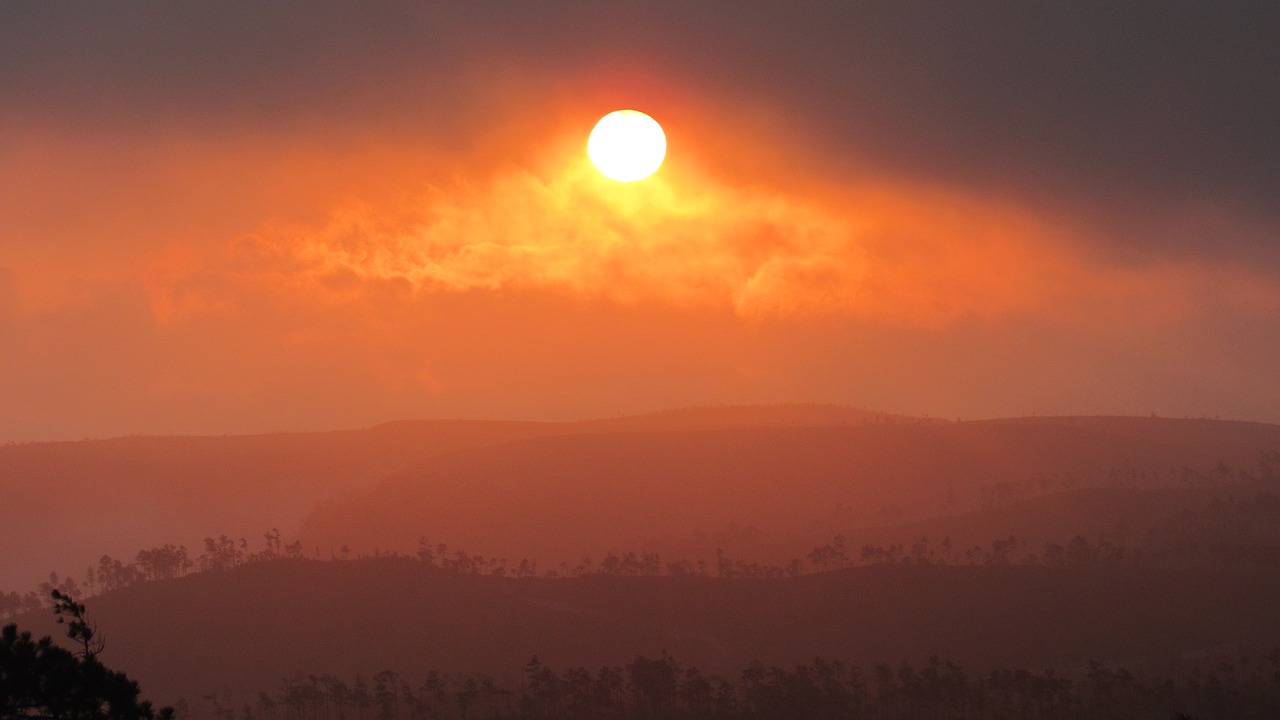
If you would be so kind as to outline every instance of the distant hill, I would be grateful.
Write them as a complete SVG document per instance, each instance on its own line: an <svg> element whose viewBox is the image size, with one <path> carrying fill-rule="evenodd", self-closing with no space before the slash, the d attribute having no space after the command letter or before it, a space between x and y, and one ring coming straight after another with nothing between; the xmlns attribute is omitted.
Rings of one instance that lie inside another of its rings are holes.
<svg viewBox="0 0 1280 720"><path fill-rule="evenodd" d="M307 547L414 551L419 537L449 542L489 556L575 562L585 554L615 548L635 549L722 546L736 555L796 544L779 539L813 537L881 526L895 526L984 509L1036 496L1083 488L1149 490L1150 507L1116 495L1119 512L1099 511L1108 531L1149 522L1152 511L1182 502L1178 493L1197 487L1241 480L1241 470L1258 473L1260 458L1280 450L1280 426L1150 419L1081 419L1077 421L883 422L822 426L790 425L647 432L590 432L529 438L437 455L412 470L396 473L368 490L320 506L304 520L299 534ZM985 540L1035 526L1011 516L1011 527L988 523ZM1089 521L1080 533L1099 528L1085 513L1069 513L1063 518ZM1060 527L1048 510L1039 513L1041 523ZM939 522L935 535L957 521Z"/></svg>
<svg viewBox="0 0 1280 720"><path fill-rule="evenodd" d="M617 545L672 548L695 541L714 546L728 532L734 552L788 552L830 532L920 522L1059 490L1093 486L1181 487L1186 477L1211 477L1218 467L1254 468L1261 453L1280 451L1280 427L1260 424L1145 418L1031 418L963 423L917 419L831 405L787 405L689 408L636 416L565 423L402 420L363 430L222 437L142 437L0 446L0 546L7 550L0 568L0 591L31 589L52 570L79 576L104 553L128 560L139 550L169 542L186 544L198 555L202 537L224 534L261 550L265 530L280 528L290 540L299 529L307 552L326 555L347 544L358 552L394 549L412 552L420 535L498 556L536 555L548 562L601 552ZM784 547L755 541L764 533L774 540L792 538Z"/></svg>
<svg viewBox="0 0 1280 720"><path fill-rule="evenodd" d="M1094 544L1103 540L1130 548L1140 546L1153 526L1167 522L1183 510L1194 510L1225 494L1220 490L1204 488L1122 488L1088 487L1041 494L988 508L905 521L870 525L824 525L784 535L767 535L739 527L702 537L690 536L654 540L645 548L659 553L665 558L712 558L717 547L726 549L733 560L768 562L782 567L793 558L805 559L814 548L832 542L835 535L843 535L849 558L857 560L864 545L887 549L897 544L903 556L908 556L916 543L925 542L924 549L940 562L949 547L950 561L965 562L967 552L976 547L991 552L993 542L1014 537L1021 543L1017 555L1042 554L1047 543L1067 544L1079 535Z"/></svg>
<svg viewBox="0 0 1280 720"><path fill-rule="evenodd" d="M1214 452L1219 453L1221 462L1241 468L1253 468L1258 464L1260 451L1273 455L1270 461L1280 470L1280 449L1275 445L1280 432L1280 426L1265 423L1201 418L1128 417L1120 416L1034 416L976 421L974 424L1011 425L1083 429L1140 442L1150 452L1157 455L1163 447L1171 460L1184 455L1177 450L1186 446L1198 448L1203 456L1200 460L1209 460Z"/></svg>
<svg viewBox="0 0 1280 720"><path fill-rule="evenodd" d="M1280 572L1109 567L1105 568L872 566L779 580L594 576L556 580L457 576L404 558L354 561L277 561L137 586L88 600L89 614L108 640L103 660L137 678L149 696L166 703L182 696L193 702L208 692L241 697L299 673L370 674L389 668L419 681L429 668L455 673L481 671L514 681L533 653L554 667L599 667L666 650L708 672L735 672L752 659L785 666L822 656L860 663L922 661L934 654L978 672L995 666L1079 670L1090 660L1137 665L1214 652L1264 651L1280 644ZM55 633L49 613L18 619L25 629Z"/></svg>
<svg viewBox="0 0 1280 720"><path fill-rule="evenodd" d="M373 484L387 474L410 467L439 452L495 443L554 431L552 424L451 421L390 423L366 430L217 437L140 437L0 446L0 545L6 552L0 567L0 590L29 590L52 570L79 576L104 553L128 559L140 549L169 542L188 544L197 554L200 538L222 534L246 538L256 550L264 543L262 533L275 527L291 534L300 518L319 500Z"/></svg>
<svg viewBox="0 0 1280 720"><path fill-rule="evenodd" d="M0 591L31 589L52 571L79 576L104 553L129 560L138 550L166 543L187 544L196 554L202 537L226 534L234 539L245 538L253 549L261 549L265 531L278 527L291 537L301 520L318 502L369 487L389 474L418 466L433 455L531 437L612 430L641 431L787 425L847 424L880 420L892 416L833 405L792 404L767 406L691 408L642 415L569 423L448 420L403 420L359 430L214 437L154 436L0 445L0 545L7 553L0 565Z"/></svg>
<svg viewBox="0 0 1280 720"><path fill-rule="evenodd" d="M798 404L751 406L698 406L630 416L585 421L571 424L576 430L584 432L682 431L760 427L827 427L899 422L939 422L933 420L866 410L846 406L826 404Z"/></svg>

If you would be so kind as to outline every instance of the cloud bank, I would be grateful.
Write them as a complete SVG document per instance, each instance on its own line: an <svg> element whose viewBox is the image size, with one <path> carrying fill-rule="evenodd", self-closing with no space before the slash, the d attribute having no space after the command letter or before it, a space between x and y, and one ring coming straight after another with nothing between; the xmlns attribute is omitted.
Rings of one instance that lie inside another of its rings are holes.
<svg viewBox="0 0 1280 720"><path fill-rule="evenodd" d="M0 139L0 440L148 432L215 432L351 426L404 416L577 417L700 403L817 400L944 415L1091 412L1215 414L1279 421L1274 358L1280 351L1280 155L1280 95L1271 70L1280 65L1280 4L1109 1L1011 8L1007 3L541 2L498 5L312 2L187 4L0 4ZM586 165L581 148L595 118L620 106L640 106L664 122L672 143L667 165L651 182L610 186Z"/></svg>

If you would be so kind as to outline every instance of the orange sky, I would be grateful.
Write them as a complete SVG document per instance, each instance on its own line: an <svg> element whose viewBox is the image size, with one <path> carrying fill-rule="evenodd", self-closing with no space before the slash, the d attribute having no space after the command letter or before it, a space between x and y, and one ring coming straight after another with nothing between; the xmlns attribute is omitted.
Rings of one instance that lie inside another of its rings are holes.
<svg viewBox="0 0 1280 720"><path fill-rule="evenodd" d="M950 417L1042 413L1214 415L1278 421L1280 380L1270 368L1280 343L1280 273L1249 248L1268 248L1277 236L1266 216L1212 192L1112 194L1113 203L1062 188L1051 167L1026 182L997 164L958 175L917 159L896 165L882 148L886 130L851 114L838 134L780 101L681 75L675 52L639 72L605 72L598 66L526 69L499 54L458 63L444 118L422 97L403 107L383 97L339 96L338 103L370 102L366 119L311 113L321 100L298 101L279 117L228 105L212 115L150 110L124 92L101 121L35 100L0 115L0 441L148 433L211 433L352 427L400 417L578 418L697 404L820 401ZM605 180L588 165L583 148L597 117L623 105L643 109L664 124L669 158L655 177L629 186ZM1182 237L1192 252L1161 246Z"/></svg>

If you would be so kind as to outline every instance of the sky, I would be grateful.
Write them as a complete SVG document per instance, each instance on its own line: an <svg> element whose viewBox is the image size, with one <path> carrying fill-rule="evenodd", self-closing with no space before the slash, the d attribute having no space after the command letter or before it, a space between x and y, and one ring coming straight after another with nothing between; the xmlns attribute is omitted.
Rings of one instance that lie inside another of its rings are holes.
<svg viewBox="0 0 1280 720"><path fill-rule="evenodd" d="M1280 419L1280 82L1280 4L1273 2L754 2L287 2L121 3L3 3L0 16L0 442L148 434L221 434L361 427L400 418L581 419L696 405L823 402L952 419L1059 413ZM624 185L603 178L586 161L586 137L599 116L622 107L647 111L667 130L668 159L651 179Z"/></svg>

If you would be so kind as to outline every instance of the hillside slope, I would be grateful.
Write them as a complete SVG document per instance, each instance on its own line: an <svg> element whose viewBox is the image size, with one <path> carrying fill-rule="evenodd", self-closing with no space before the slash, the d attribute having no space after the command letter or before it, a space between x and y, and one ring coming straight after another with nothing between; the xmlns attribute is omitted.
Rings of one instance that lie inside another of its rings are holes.
<svg viewBox="0 0 1280 720"><path fill-rule="evenodd" d="M391 422L364 430L215 437L164 436L0 445L0 545L9 552L0 567L0 590L26 590L44 579L51 570L78 575L105 553L128 560L137 550L166 543L186 544L196 551L203 536L246 538L252 548L261 548L263 532L276 527L291 535L301 518L319 501L368 487L391 473L414 468L433 455L531 437L608 430L630 432L791 425L842 425L903 419L834 405L793 404L787 405L692 408L574 423L443 420L411 420Z"/></svg>
<svg viewBox="0 0 1280 720"><path fill-rule="evenodd" d="M1146 418L1037 418L961 423L911 419L829 405L693 408L576 423L400 421L364 430L234 437L142 437L0 446L0 542L7 554L0 566L0 591L31 589L52 570L79 576L104 553L129 560L138 550L166 543L186 543L197 555L204 536L246 538L250 550L262 548L264 531L280 527L288 539L307 515L302 537L306 551L414 549L420 535L496 556L535 556L552 563L623 547L670 550L728 542L737 554L775 549L761 560L782 561L823 535L952 515L1030 494L1097 485L1162 488L1218 478L1219 467L1256 468L1261 454L1280 452L1280 426L1246 423Z"/></svg>
<svg viewBox="0 0 1280 720"><path fill-rule="evenodd" d="M784 665L823 656L859 663L922 661L935 653L977 671L994 666L1077 669L1092 659L1133 665L1218 649L1262 651L1280 643L1280 573L1127 568L875 566L779 580L593 576L570 579L500 579L452 575L407 559L354 561L279 561L133 587L89 600L90 615L108 638L104 662L129 671L155 699L198 698L204 693L250 694L299 673L370 674L386 668L420 678L429 669L489 673L514 680L533 653L555 667L619 665L639 654L656 655L664 649L708 672L735 672L752 659ZM20 618L27 629L54 633L49 617Z"/></svg>
<svg viewBox="0 0 1280 720"><path fill-rule="evenodd" d="M552 424L448 421L391 423L366 430L223 437L141 437L0 446L0 546L6 550L0 569L0 590L26 590L54 571L79 575L102 554L130 557L140 549L166 543L186 543L197 553L201 537L224 535L247 538L255 550L263 544L262 534L275 526L289 533L318 500L370 485L391 472L410 467L439 452L489 444L554 431Z"/></svg>
<svg viewBox="0 0 1280 720"><path fill-rule="evenodd" d="M1131 419L1121 423L1083 419L1078 422L877 423L822 427L784 426L674 432L588 433L539 437L438 455L414 470L393 475L372 489L320 507L305 520L300 532L306 546L414 551L419 537L446 541L486 555L575 562L586 554L612 548L674 548L692 538L714 539L733 527L776 539L888 525L978 509L988 505L1067 489L1097 487L1174 490L1238 479L1237 469L1223 476L1221 468L1256 468L1263 453L1280 451L1280 426ZM1109 530L1126 520L1108 513ZM987 539L1012 531L993 526Z"/></svg>

